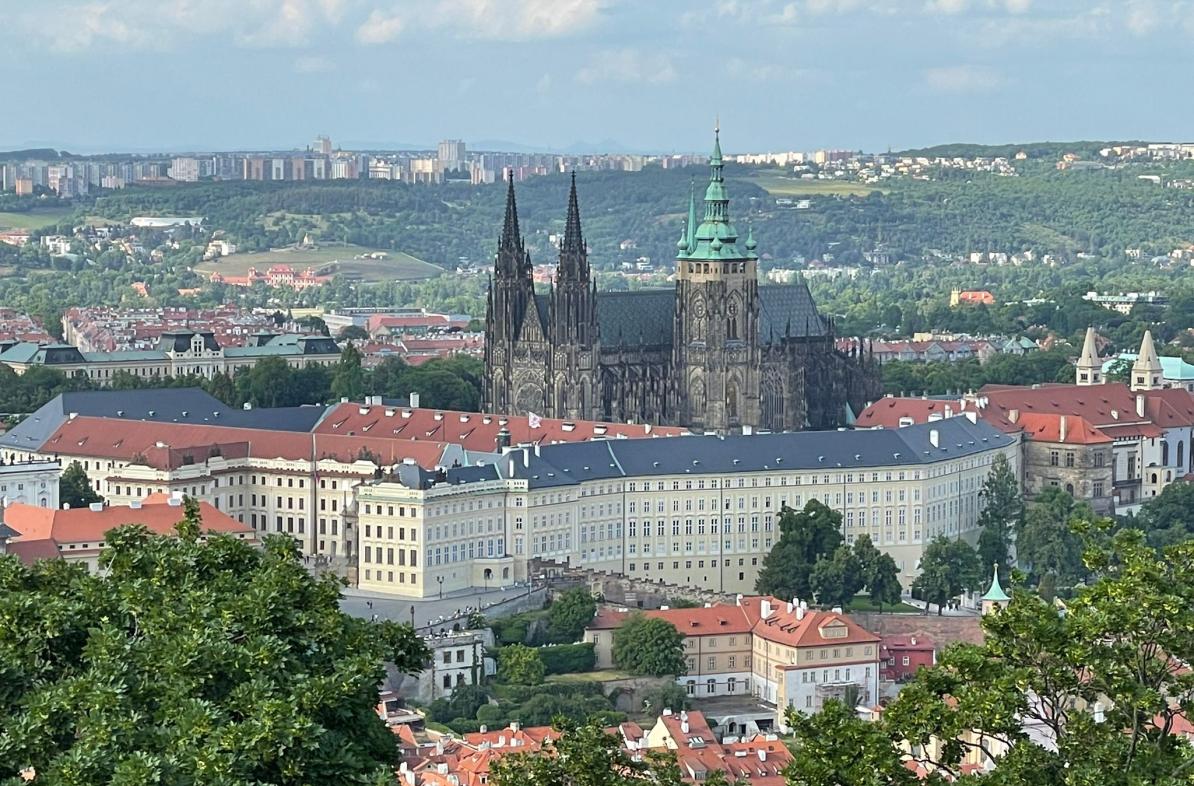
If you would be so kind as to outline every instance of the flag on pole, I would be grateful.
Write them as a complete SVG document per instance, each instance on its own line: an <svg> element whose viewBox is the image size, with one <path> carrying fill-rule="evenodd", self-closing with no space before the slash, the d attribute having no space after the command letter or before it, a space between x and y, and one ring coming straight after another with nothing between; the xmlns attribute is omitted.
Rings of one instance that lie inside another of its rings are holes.
<svg viewBox="0 0 1194 786"><path fill-rule="evenodd" d="M528 426L532 429L536 429L540 427L541 423L541 418L536 414L532 412L528 412Z"/></svg>

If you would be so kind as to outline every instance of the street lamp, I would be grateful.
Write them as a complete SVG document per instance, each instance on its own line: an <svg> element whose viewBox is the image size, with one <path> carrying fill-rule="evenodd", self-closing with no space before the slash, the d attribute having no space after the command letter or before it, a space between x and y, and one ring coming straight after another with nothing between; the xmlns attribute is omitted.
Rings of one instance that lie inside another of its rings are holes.
<svg viewBox="0 0 1194 786"><path fill-rule="evenodd" d="M412 629L416 627L415 621L416 607L413 603L410 607L411 625Z"/></svg>
<svg viewBox="0 0 1194 786"><path fill-rule="evenodd" d="M439 597L442 601L442 596L443 592L442 587L444 580L444 576L437 576L436 580L439 587Z"/></svg>

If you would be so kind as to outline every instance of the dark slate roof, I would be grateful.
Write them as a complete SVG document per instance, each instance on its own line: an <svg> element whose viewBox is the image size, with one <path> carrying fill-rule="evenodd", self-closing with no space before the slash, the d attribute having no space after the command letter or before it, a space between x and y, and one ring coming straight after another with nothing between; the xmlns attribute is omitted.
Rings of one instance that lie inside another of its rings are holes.
<svg viewBox="0 0 1194 786"><path fill-rule="evenodd" d="M675 290L662 288L620 292L598 291L596 303L602 347L672 346L675 309Z"/></svg>
<svg viewBox="0 0 1194 786"><path fill-rule="evenodd" d="M528 480L532 488L570 485L584 481L628 477L714 473L729 474L782 470L817 470L860 469L927 464L954 459L1013 444L1017 440L983 421L971 423L968 418L962 417L898 429L823 431L727 436L689 436L631 440L610 440L542 446L538 454L532 449L516 449L503 456L495 466L502 476ZM474 476L459 474L462 470L450 470L447 477L451 484ZM932 431L938 432L938 447L931 445Z"/></svg>
<svg viewBox="0 0 1194 786"><path fill-rule="evenodd" d="M820 317L810 292L804 282L793 285L773 286L761 286L758 290L760 305L760 338L763 343L770 343L773 334L777 341L788 334L789 326L791 336L824 336L828 330L825 321Z"/></svg>
<svg viewBox="0 0 1194 786"><path fill-rule="evenodd" d="M189 351L192 339L197 331L169 331L162 334L159 338L157 349L163 352L169 352L184 353ZM205 331L197 334L202 336L205 350L215 352L220 349L212 331Z"/></svg>
<svg viewBox="0 0 1194 786"><path fill-rule="evenodd" d="M33 363L47 365L82 363L86 360L76 347L62 344L40 345L30 342L20 342L6 349L0 357L4 362L23 363Z"/></svg>
<svg viewBox="0 0 1194 786"><path fill-rule="evenodd" d="M73 413L79 416L159 422L204 424L298 432L311 431L327 410L321 405L247 410L231 408L199 388L167 388L163 389L102 390L71 392L60 394L0 437L0 445L23 450L37 450Z"/></svg>
<svg viewBox="0 0 1194 786"><path fill-rule="evenodd" d="M534 305L544 336L548 335L548 316L550 312L551 305L551 299L549 294L543 293L534 293Z"/></svg>

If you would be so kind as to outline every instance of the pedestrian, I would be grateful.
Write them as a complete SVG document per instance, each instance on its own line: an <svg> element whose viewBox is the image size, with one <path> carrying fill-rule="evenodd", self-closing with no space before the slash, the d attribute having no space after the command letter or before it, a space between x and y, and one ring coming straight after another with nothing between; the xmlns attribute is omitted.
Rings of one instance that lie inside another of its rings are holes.
<svg viewBox="0 0 1194 786"><path fill-rule="evenodd" d="M367 600L367 606L371 611L373 607L373 604L371 600Z"/></svg>
<svg viewBox="0 0 1194 786"><path fill-rule="evenodd" d="M377 622L378 620L378 614L374 613L371 618L371 622Z"/></svg>

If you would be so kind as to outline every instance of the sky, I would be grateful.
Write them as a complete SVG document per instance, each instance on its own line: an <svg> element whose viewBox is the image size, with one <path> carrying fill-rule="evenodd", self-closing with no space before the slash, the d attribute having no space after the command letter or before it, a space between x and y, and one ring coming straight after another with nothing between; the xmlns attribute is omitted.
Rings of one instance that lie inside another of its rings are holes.
<svg viewBox="0 0 1194 786"><path fill-rule="evenodd" d="M324 133L339 147L430 145L443 138L509 143L544 150L705 151L718 117L726 152L839 149L878 151L953 142L995 143L1090 139L1181 141L1194 139L1194 104L1187 95L1194 64L1194 0L0 0L6 31L0 67L6 78L0 119L0 149L49 145L75 152L300 149Z"/></svg>

